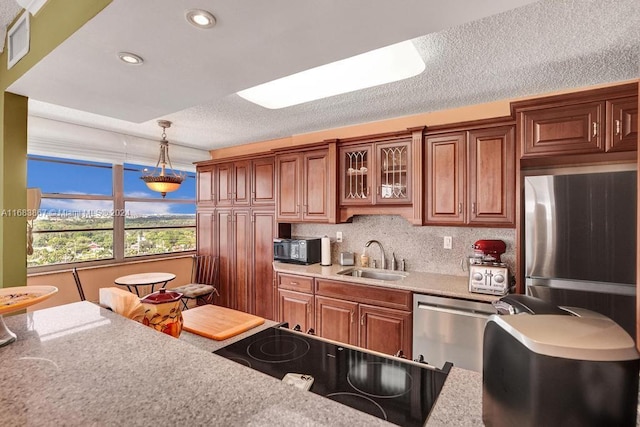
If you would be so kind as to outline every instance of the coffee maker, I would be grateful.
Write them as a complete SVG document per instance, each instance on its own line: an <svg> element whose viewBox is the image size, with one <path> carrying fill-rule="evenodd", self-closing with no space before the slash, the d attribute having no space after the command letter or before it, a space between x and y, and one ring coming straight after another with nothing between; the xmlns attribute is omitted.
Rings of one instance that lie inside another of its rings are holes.
<svg viewBox="0 0 640 427"><path fill-rule="evenodd" d="M469 292L496 295L504 295L508 293L512 282L511 276L508 268L506 264L502 262L501 257L506 251L506 245L504 241L500 240L477 240L471 247L473 250L473 256L469 258Z"/></svg>

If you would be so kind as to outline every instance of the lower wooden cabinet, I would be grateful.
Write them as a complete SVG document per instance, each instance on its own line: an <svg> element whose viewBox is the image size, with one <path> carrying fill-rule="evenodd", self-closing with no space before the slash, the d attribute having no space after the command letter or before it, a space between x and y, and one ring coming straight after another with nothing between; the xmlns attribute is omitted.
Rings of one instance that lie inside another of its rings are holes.
<svg viewBox="0 0 640 427"><path fill-rule="evenodd" d="M298 324L302 331L306 332L314 328L314 295L292 291L279 289L278 295L279 320L282 322L289 322L289 328L293 329Z"/></svg>
<svg viewBox="0 0 640 427"><path fill-rule="evenodd" d="M316 310L316 332L318 336L336 341L354 345L358 345L359 341L358 332L358 303L327 297L315 296Z"/></svg>
<svg viewBox="0 0 640 427"><path fill-rule="evenodd" d="M300 325L302 331L306 332L313 328L317 335L331 340L361 347L389 355L394 355L401 351L408 359L412 354L412 331L411 292L374 286L284 274L278 274L279 321L288 322L290 328ZM314 284L313 290L308 292L310 283Z"/></svg>
<svg viewBox="0 0 640 427"><path fill-rule="evenodd" d="M359 345L365 348L387 354L395 354L401 351L407 358L411 358L412 344L412 313L404 311L375 306L361 304L359 307L360 329Z"/></svg>

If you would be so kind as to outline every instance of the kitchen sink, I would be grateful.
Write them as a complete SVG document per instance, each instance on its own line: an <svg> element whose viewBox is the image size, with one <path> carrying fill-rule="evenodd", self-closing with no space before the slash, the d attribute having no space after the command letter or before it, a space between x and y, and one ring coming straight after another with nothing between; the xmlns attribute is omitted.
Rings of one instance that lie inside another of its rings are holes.
<svg viewBox="0 0 640 427"><path fill-rule="evenodd" d="M390 281L396 281L407 277L407 274L405 274L393 271L383 270L375 270L355 268L350 268L337 272L337 274L349 276L381 280Z"/></svg>

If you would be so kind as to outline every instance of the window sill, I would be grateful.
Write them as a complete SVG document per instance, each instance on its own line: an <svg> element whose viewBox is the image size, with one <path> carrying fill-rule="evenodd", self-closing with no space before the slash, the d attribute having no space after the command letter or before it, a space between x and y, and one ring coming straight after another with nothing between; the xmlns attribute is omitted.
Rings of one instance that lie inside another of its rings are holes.
<svg viewBox="0 0 640 427"><path fill-rule="evenodd" d="M141 257L132 257L116 263L113 259L94 261L86 261L82 262L61 264L37 267L31 267L27 269L27 277L35 277L48 274L69 271L73 268L84 269L95 269L145 263L169 259L190 258L197 253L194 251L166 254L152 255Z"/></svg>

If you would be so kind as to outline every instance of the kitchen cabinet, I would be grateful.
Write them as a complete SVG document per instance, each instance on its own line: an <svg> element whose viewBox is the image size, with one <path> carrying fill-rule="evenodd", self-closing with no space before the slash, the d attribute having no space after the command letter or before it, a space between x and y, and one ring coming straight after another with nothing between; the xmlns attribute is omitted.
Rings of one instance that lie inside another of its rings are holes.
<svg viewBox="0 0 640 427"><path fill-rule="evenodd" d="M501 226L510 227L515 225L515 137L513 125L493 126L497 123L491 122L492 126L484 128L470 128L464 131L456 131L427 135L425 145L425 174L426 178L425 199L425 225L445 225ZM473 126L482 126L479 122Z"/></svg>
<svg viewBox="0 0 640 427"><path fill-rule="evenodd" d="M251 206L271 205L275 205L275 165L273 157L252 160L251 165L252 169L251 178Z"/></svg>
<svg viewBox="0 0 640 427"><path fill-rule="evenodd" d="M252 210L251 254L253 261L251 265L251 274L253 294L250 298L252 302L251 312L261 317L272 320L276 320L276 301L277 295L273 267L273 239L276 234L276 230L275 213L273 209Z"/></svg>
<svg viewBox="0 0 640 427"><path fill-rule="evenodd" d="M425 217L426 223L465 224L466 190L465 178L466 174L466 136L464 132L454 132L443 135L426 137L425 163L426 177L426 193L425 200L426 204Z"/></svg>
<svg viewBox="0 0 640 427"><path fill-rule="evenodd" d="M424 126L401 131L340 140L338 150L339 166L338 164L339 222L347 222L355 215L401 215L413 224L419 225L423 223L422 181L423 144Z"/></svg>
<svg viewBox="0 0 640 427"><path fill-rule="evenodd" d="M215 205L215 196L214 192L215 184L215 166L213 165L206 166L197 168L196 177L196 199L197 205Z"/></svg>
<svg viewBox="0 0 640 427"><path fill-rule="evenodd" d="M288 274L278 273L279 322L288 322L291 329L298 323L305 332L312 328L318 336L339 342L358 346L388 354L397 354L400 350L406 357L411 358L412 336L412 299L411 292L402 290Z"/></svg>
<svg viewBox="0 0 640 427"><path fill-rule="evenodd" d="M273 156L261 156L211 164L207 162L197 165L197 177L198 199L196 218L197 226L197 252L220 257L219 279L220 297L215 300L217 304L259 315L268 319L276 319L276 293L272 266L273 258L273 238L290 236L290 225L275 223L275 165Z"/></svg>
<svg viewBox="0 0 640 427"><path fill-rule="evenodd" d="M289 323L289 328L293 329L298 324L303 332L307 332L314 327L314 296L310 294L278 289L279 313L279 321Z"/></svg>
<svg viewBox="0 0 640 427"><path fill-rule="evenodd" d="M359 342L358 331L359 308L357 303L349 301L326 297L315 296L316 314L316 332L319 336L336 341L353 345L358 345Z"/></svg>
<svg viewBox="0 0 640 427"><path fill-rule="evenodd" d="M313 286L314 280L312 277L278 273L277 277L278 289L278 321L289 323L289 328L293 329L296 325L300 325L302 331L306 332L315 327L315 304L313 292Z"/></svg>
<svg viewBox="0 0 640 427"><path fill-rule="evenodd" d="M340 167L341 179L340 190L341 194L340 201L341 205L401 204L410 204L412 200L411 186L412 182L412 169L410 163L412 142L411 137L398 141L340 147Z"/></svg>
<svg viewBox="0 0 640 427"><path fill-rule="evenodd" d="M218 164L216 167L216 206L222 207L235 206L249 206L251 201L250 196L250 176L251 166L249 160Z"/></svg>
<svg viewBox="0 0 640 427"><path fill-rule="evenodd" d="M516 115L522 159L580 155L592 155L584 161L603 160L609 158L600 156L606 153L637 150L638 103L637 84L630 84L534 99L512 103L512 109Z"/></svg>
<svg viewBox="0 0 640 427"><path fill-rule="evenodd" d="M198 209L196 216L196 236L197 253L201 255L211 255L215 256L215 240L214 236L215 218L215 212L213 209L207 210Z"/></svg>
<svg viewBox="0 0 640 427"><path fill-rule="evenodd" d="M252 313L268 319L275 319L275 298L272 263L273 259L273 238L276 233L275 213L270 209L217 209L214 223L218 244L217 253L220 257L220 290L222 297L222 305L242 311Z"/></svg>
<svg viewBox="0 0 640 427"><path fill-rule="evenodd" d="M386 354L396 354L401 350L406 358L412 358L412 313L410 312L363 304L359 304L360 331L359 346Z"/></svg>
<svg viewBox="0 0 640 427"><path fill-rule="evenodd" d="M632 97L623 98L606 102L607 120L607 141L606 152L617 151L637 151L638 139L638 124L639 120L638 113L638 97L630 96Z"/></svg>
<svg viewBox="0 0 640 427"><path fill-rule="evenodd" d="M315 278L316 333L322 337L358 346L387 354L396 354L401 351L406 357L411 358L412 334L411 293L407 291Z"/></svg>
<svg viewBox="0 0 640 427"><path fill-rule="evenodd" d="M277 202L276 206L277 220L283 222L335 222L335 144L329 147L315 150L282 154L276 156L276 162Z"/></svg>

